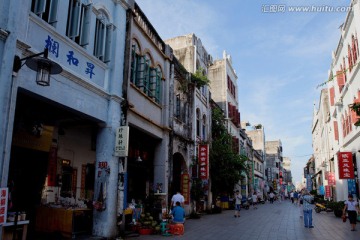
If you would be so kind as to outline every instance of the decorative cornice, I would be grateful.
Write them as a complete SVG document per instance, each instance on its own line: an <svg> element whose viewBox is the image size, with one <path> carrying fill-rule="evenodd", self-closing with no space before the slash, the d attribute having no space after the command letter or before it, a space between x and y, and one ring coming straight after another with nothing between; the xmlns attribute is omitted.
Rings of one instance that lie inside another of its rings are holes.
<svg viewBox="0 0 360 240"><path fill-rule="evenodd" d="M10 33L10 32L4 29L0 28L0 40L6 40Z"/></svg>

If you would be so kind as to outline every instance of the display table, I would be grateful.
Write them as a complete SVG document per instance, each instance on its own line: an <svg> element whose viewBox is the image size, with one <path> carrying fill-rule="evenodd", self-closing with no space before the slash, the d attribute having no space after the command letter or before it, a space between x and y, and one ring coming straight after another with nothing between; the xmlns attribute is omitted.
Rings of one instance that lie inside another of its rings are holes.
<svg viewBox="0 0 360 240"><path fill-rule="evenodd" d="M7 222L2 225L2 240L11 240L13 239L14 227L15 222ZM27 231L28 223L29 225L29 220L24 220L26 221L18 221L16 227L16 232L19 232L19 229L21 232L21 237L22 240L26 240ZM16 239L20 239L21 238L16 238Z"/></svg>
<svg viewBox="0 0 360 240"><path fill-rule="evenodd" d="M41 206L36 209L36 219L35 230L39 232L61 232L62 235L66 237L74 237L78 234L85 233L91 233L92 227L92 210L88 209L76 209L54 208Z"/></svg>

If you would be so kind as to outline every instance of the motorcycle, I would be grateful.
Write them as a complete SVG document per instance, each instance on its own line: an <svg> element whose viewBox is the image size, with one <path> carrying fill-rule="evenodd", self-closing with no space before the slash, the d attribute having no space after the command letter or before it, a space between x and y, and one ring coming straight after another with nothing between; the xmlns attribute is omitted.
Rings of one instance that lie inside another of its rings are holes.
<svg viewBox="0 0 360 240"><path fill-rule="evenodd" d="M248 210L250 206L250 205L246 199L243 199L241 202L241 208Z"/></svg>
<svg viewBox="0 0 360 240"><path fill-rule="evenodd" d="M318 203L316 203L314 209L316 213L319 213L323 211L330 212L333 210L329 208L328 209L325 205Z"/></svg>

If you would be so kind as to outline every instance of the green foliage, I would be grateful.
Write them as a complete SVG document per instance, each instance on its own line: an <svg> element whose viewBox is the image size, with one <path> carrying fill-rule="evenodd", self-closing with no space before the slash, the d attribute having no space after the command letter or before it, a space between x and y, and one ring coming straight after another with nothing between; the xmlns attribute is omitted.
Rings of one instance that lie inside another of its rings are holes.
<svg viewBox="0 0 360 240"><path fill-rule="evenodd" d="M197 178L192 180L191 189L190 193L191 197L192 200L199 201L201 197L205 196L204 195L204 193L202 185L202 180Z"/></svg>
<svg viewBox="0 0 360 240"><path fill-rule="evenodd" d="M194 84L195 82L196 87L199 88L206 85L209 85L210 81L207 77L208 76L204 75L203 70L204 69L200 68L194 73L196 74L191 74L191 79Z"/></svg>
<svg viewBox="0 0 360 240"><path fill-rule="evenodd" d="M215 196L223 192L229 193L233 191L234 185L243 178L241 174L243 171L247 173L247 167L245 163L248 160L246 156L240 155L232 150L232 136L228 133L224 123L225 123L224 117L220 109L215 108L212 112L212 132L213 136L212 143L210 150L210 166L211 186L211 190Z"/></svg>

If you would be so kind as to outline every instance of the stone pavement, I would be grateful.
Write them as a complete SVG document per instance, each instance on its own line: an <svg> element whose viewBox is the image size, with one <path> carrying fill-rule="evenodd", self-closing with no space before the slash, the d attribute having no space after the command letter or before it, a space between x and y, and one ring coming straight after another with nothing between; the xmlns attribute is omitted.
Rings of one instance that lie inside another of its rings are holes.
<svg viewBox="0 0 360 240"><path fill-rule="evenodd" d="M314 229L304 228L303 218L300 218L300 212L299 208L287 201L281 203L277 202L273 204L267 203L263 205L259 205L257 209L241 210L241 218L234 218L232 210L226 210L219 214L205 215L198 219L190 219L185 222L185 232L183 236L175 236L167 237L159 235L142 235L133 239L145 240L156 239L190 239L203 240L207 239L232 240L244 239L249 240L344 240L360 240L360 223L357 224L357 231L354 232L350 231L350 222L343 223L341 218L336 218L333 212L325 213L327 212L315 213L313 210L313 221Z"/></svg>

